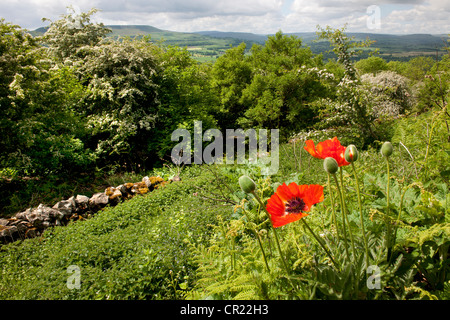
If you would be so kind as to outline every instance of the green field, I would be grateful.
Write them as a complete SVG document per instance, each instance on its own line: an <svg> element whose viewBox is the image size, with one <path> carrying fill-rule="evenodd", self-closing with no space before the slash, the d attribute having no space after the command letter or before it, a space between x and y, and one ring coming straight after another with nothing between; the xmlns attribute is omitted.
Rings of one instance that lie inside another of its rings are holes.
<svg viewBox="0 0 450 320"><path fill-rule="evenodd" d="M107 27L112 30L111 37L121 37L150 36L151 40L157 43L163 43L168 46L173 46L186 47L199 62L214 61L228 49L239 45L240 43L245 42L248 51L254 43L263 45L268 35L234 32L227 32L209 31L189 33L162 30L151 26L137 25L112 25ZM376 42L371 47L371 49L378 49L381 56L387 61L394 60L406 61L415 56L441 56L446 52L442 48L447 35L442 34L438 35L422 34L399 35L361 33L348 33L348 37L354 37L354 41L362 41L368 38ZM320 41L316 42L317 36L315 32L304 32L302 33L287 33L287 35L293 35L302 39L304 44L311 47L312 53L323 53L326 59L335 57L333 53L327 54L326 51L331 49L327 41ZM46 28L40 28L31 33L35 35L42 35ZM363 55L359 58L364 58L369 55Z"/></svg>

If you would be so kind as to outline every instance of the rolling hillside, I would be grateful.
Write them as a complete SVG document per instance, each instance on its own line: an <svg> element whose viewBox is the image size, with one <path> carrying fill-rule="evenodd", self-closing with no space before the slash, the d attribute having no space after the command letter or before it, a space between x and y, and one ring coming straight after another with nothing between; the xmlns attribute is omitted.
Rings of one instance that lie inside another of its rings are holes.
<svg viewBox="0 0 450 320"><path fill-rule="evenodd" d="M173 46L186 47L198 61L213 61L227 50L231 46L236 46L243 42L247 44L249 50L253 44L263 44L269 35L239 32L204 31L188 33L163 30L147 25L110 25L109 27L113 32L109 35L113 37L140 36L149 35L153 41ZM357 33L348 33L347 35L354 38L359 41L368 38L375 41L371 48L373 49L378 48L381 56L387 60L407 60L415 56L423 55L432 56L441 55L445 52L444 48L444 42L447 37L444 33L435 35L427 34L393 35L389 34ZM310 46L314 53L324 53L325 58L332 58L334 54L325 52L330 49L327 41L322 41L316 42L317 36L315 32L304 32L302 33L287 33L303 39L305 45ZM41 35L45 32L46 28L40 28L30 32L36 36Z"/></svg>

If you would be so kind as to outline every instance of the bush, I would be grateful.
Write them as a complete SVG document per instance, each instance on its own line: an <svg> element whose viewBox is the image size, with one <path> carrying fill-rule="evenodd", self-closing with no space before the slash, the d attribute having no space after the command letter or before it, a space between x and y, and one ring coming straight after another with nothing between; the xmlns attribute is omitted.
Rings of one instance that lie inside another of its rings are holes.
<svg viewBox="0 0 450 320"><path fill-rule="evenodd" d="M373 94L373 114L378 118L384 116L397 116L402 114L411 109L413 102L411 91L409 87L408 79L392 71L384 71L377 74L378 75L364 74L361 78L362 82L365 83Z"/></svg>

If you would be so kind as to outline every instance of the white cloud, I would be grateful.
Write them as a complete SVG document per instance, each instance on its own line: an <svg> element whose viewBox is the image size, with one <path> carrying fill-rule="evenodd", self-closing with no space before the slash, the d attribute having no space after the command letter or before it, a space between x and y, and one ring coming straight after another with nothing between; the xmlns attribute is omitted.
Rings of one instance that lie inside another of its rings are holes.
<svg viewBox="0 0 450 320"><path fill-rule="evenodd" d="M353 32L375 32L367 29L367 8L371 5L378 5L381 9L381 28L376 32L385 33L450 33L449 19L450 13L450 0L319 0L315 1L307 0L160 0L63 0L1 0L0 15L10 22L32 29L45 25L40 19L44 17L54 20L66 12L66 8L69 4L85 12L94 7L100 9L93 20L109 24L138 24L151 25L161 29L177 31L197 31L204 30L237 31L259 33L274 33L279 30L286 32L316 31L316 25L338 27L348 24L347 30Z"/></svg>

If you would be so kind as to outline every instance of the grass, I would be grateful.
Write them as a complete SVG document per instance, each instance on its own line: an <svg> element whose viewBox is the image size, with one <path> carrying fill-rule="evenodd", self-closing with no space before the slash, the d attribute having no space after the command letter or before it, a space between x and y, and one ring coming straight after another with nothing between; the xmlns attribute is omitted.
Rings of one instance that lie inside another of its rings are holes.
<svg viewBox="0 0 450 320"><path fill-rule="evenodd" d="M243 212L233 206L247 200L249 212L256 212L257 207L251 206L251 198L240 191L237 179L244 174L251 176L263 191L264 200L272 194L274 183L295 182L303 184L319 183L326 185L326 175L322 168L322 161L311 157L302 148L301 143L283 145L280 150L280 170L268 180L260 174L258 168L243 165L199 166L184 167L181 176L183 181L172 183L145 196L139 196L113 207L109 207L87 220L74 222L65 227L55 227L44 232L42 237L17 242L0 247L0 299L158 299L211 298L272 299L299 298L288 294L289 286L275 253L267 251L272 277L266 274L255 239L242 222ZM423 184L422 193L413 188L406 193L403 223L406 229L400 229L397 236L400 242L415 248L413 253L423 257L431 241L443 246L442 238L445 222L433 223L433 232L427 234L431 219L440 219L442 212L448 217L448 209L445 177L441 176L449 156L441 150L449 147L440 143L447 138L445 124L436 126L433 137L426 136L413 139L410 132L417 132L417 127L433 119L431 113L416 118L404 118L392 127L392 140L397 148L391 159L392 203L398 203L402 188L414 182ZM372 225L369 216L377 221L377 214L383 210L384 165L377 147L361 152L357 165L364 185L363 200L371 205L365 213L366 228L373 234L379 234L379 224ZM320 249L298 224L293 224L280 230L283 252L287 252L288 262L295 274L306 276L303 272L314 267L314 259L321 259ZM379 298L445 298L449 288L446 283L442 289L431 288L422 280L410 285L408 296L392 291L382 293ZM346 291L326 291L319 282L328 277L335 277L336 288L350 280L338 274L327 274L323 269L318 277L316 298L345 297ZM322 207L313 212L308 223L317 233L331 221L327 199ZM69 289L68 284L71 275L67 269L76 265L80 271L80 289ZM343 178L348 185L346 198L351 199L356 194L352 184L352 171L345 168ZM443 272L432 255L428 260L414 260L419 267L431 265L429 271ZM402 287L405 280L391 266L392 278L388 284ZM427 146L429 150L427 164L432 170L415 173L414 166L421 167ZM114 175L107 180L111 184L118 184L138 176ZM356 213L349 216L351 226L358 226L359 214L356 207L349 206ZM264 220L260 220L263 245L269 245L263 231ZM298 294L305 299L311 297L314 292L306 290ZM407 146L412 156L402 151L399 140ZM171 175L165 168L151 174ZM403 247L396 247L397 256ZM313 288L309 282L303 288ZM422 243L415 239L429 239Z"/></svg>

